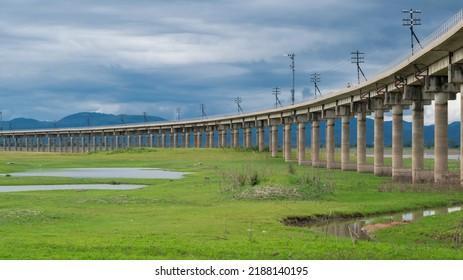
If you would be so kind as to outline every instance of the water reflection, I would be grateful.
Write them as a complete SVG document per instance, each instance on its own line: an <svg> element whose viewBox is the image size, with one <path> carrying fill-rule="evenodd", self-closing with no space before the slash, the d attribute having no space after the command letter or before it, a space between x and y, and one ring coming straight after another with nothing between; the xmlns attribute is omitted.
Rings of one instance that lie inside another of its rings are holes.
<svg viewBox="0 0 463 280"><path fill-rule="evenodd" d="M59 190L88 190L92 189L103 190L127 190L138 189L146 186L141 185L121 184L117 185L109 184L70 184L68 185L39 185L17 186L0 186L0 192L13 192L36 191Z"/></svg>
<svg viewBox="0 0 463 280"><path fill-rule="evenodd" d="M70 169L46 170L40 170L24 172L11 173L10 176L28 177L35 176L67 177L74 178L114 178L137 179L180 179L186 174L191 174L188 172L176 172L168 171L152 168L68 168Z"/></svg>
<svg viewBox="0 0 463 280"><path fill-rule="evenodd" d="M369 225L373 224L374 219L370 218L364 218L323 223L324 222L312 227L313 230L340 237L346 237L358 240L372 240L371 236L366 232L364 228ZM432 209L420 210L411 212L395 214L387 216L383 216L384 219L391 222L399 222L401 221L410 222L421 217L431 216L449 213L459 211L461 211L461 206L454 206L452 207L447 207Z"/></svg>

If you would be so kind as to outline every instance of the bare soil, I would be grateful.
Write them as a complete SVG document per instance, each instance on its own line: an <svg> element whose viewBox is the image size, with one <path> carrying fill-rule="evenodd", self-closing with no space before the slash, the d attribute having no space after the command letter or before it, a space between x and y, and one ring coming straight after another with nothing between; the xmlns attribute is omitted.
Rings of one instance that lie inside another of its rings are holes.
<svg viewBox="0 0 463 280"><path fill-rule="evenodd" d="M398 226L410 224L410 222L408 221L401 221L399 222L389 222L373 224L368 225L362 228L362 230L368 233L373 232L377 230Z"/></svg>

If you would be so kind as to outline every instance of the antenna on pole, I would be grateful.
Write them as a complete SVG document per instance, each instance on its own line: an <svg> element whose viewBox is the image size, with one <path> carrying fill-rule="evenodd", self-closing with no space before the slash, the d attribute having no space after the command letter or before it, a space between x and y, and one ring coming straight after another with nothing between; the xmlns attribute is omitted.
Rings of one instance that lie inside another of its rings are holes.
<svg viewBox="0 0 463 280"><path fill-rule="evenodd" d="M352 52L351 53L351 62L357 65L358 83L359 85L360 83L360 72L362 75L365 79L366 82L367 80L367 79L365 75L360 66L360 63L364 63L364 53L357 50L358 51Z"/></svg>
<svg viewBox="0 0 463 280"><path fill-rule="evenodd" d="M277 87L273 88L272 95L275 95L275 108L279 107L278 106L279 103L280 107L282 107L282 105L278 97L278 96L280 93L280 88Z"/></svg>
<svg viewBox="0 0 463 280"><path fill-rule="evenodd" d="M236 97L235 100L236 105L237 103L238 113L238 114L241 113L239 112L244 113L240 105L241 102L242 104L242 98L240 97Z"/></svg>
<svg viewBox="0 0 463 280"><path fill-rule="evenodd" d="M317 97L317 91L319 94L321 98L322 95L318 87L317 83L320 82L320 74L318 73L313 73L310 75L310 79L313 84L314 84L315 94L315 100Z"/></svg>
<svg viewBox="0 0 463 280"><path fill-rule="evenodd" d="M403 26L410 26L411 36L411 45L412 55L414 55L414 37L420 46L422 49L423 47L420 42L414 31L413 27L416 25L421 25L421 19L419 18L413 17L414 14L418 14L422 12L419 10L415 10L411 9L409 10L403 10L403 13L408 13L410 16L410 18L403 18Z"/></svg>
<svg viewBox="0 0 463 280"><path fill-rule="evenodd" d="M200 104L200 109L202 114L202 118L207 118L207 116L205 112L205 104Z"/></svg>
<svg viewBox="0 0 463 280"><path fill-rule="evenodd" d="M176 110L176 119L177 121L181 119L180 118L182 111L180 107L177 107Z"/></svg>
<svg viewBox="0 0 463 280"><path fill-rule="evenodd" d="M295 101L295 63L294 65L295 59L295 54L293 53L289 53L291 54L285 54L291 59L291 63L290 66L289 66L292 71L292 80L291 97L291 104L294 105Z"/></svg>

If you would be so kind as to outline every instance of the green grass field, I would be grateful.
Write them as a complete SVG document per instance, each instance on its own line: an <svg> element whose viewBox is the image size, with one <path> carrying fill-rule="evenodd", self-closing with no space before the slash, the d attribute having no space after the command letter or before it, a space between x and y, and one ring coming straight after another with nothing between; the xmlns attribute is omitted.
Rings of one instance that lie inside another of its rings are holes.
<svg viewBox="0 0 463 280"><path fill-rule="evenodd" d="M149 167L194 172L179 180L153 179L85 179L0 176L0 185L111 183L126 183L145 184L146 188L128 191L88 190L0 193L0 259L402 259L463 259L463 252L456 232L463 218L463 211L446 215L421 218L410 225L391 228L375 232L375 242L360 241L354 242L349 238L338 238L313 231L306 227L291 227L283 225L282 220L290 216L327 216L336 217L385 213L434 206L463 204L463 191L432 188L407 191L406 187L384 191L383 185L391 184L390 179L352 172L331 171L285 163L281 158L271 158L269 154L245 150L223 149L171 149L159 150L143 148L120 152L104 152L88 154L1 153L0 173L6 174L27 170L79 167Z"/></svg>

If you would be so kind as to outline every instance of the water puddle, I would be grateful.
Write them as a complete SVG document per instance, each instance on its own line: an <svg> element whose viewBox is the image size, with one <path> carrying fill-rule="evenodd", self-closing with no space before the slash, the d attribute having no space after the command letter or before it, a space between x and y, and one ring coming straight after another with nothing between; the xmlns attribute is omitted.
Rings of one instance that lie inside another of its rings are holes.
<svg viewBox="0 0 463 280"><path fill-rule="evenodd" d="M39 185L17 186L0 186L0 193L5 192L15 192L36 191L62 190L129 190L142 188L145 186L141 185L121 184L116 185L110 184L77 184L73 185Z"/></svg>
<svg viewBox="0 0 463 280"><path fill-rule="evenodd" d="M462 206L455 206L451 207L446 207L413 211L388 215L350 219L344 219L336 221L331 220L323 222L323 220L317 221L310 220L306 221L302 218L293 218L284 222L288 225L309 226L312 230L332 235L338 237L352 238L358 240L372 240L371 236L368 232L371 227L375 224L379 229L381 228L389 226L401 225L409 223L421 217L431 216L445 214L462 210ZM377 225L378 220L382 221Z"/></svg>
<svg viewBox="0 0 463 280"><path fill-rule="evenodd" d="M168 171L152 168L69 168L71 169L47 170L42 170L22 172L12 173L8 176L20 177L43 176L59 177L82 178L94 178L98 179L107 178L140 179L181 179L185 175L191 172L176 172Z"/></svg>

